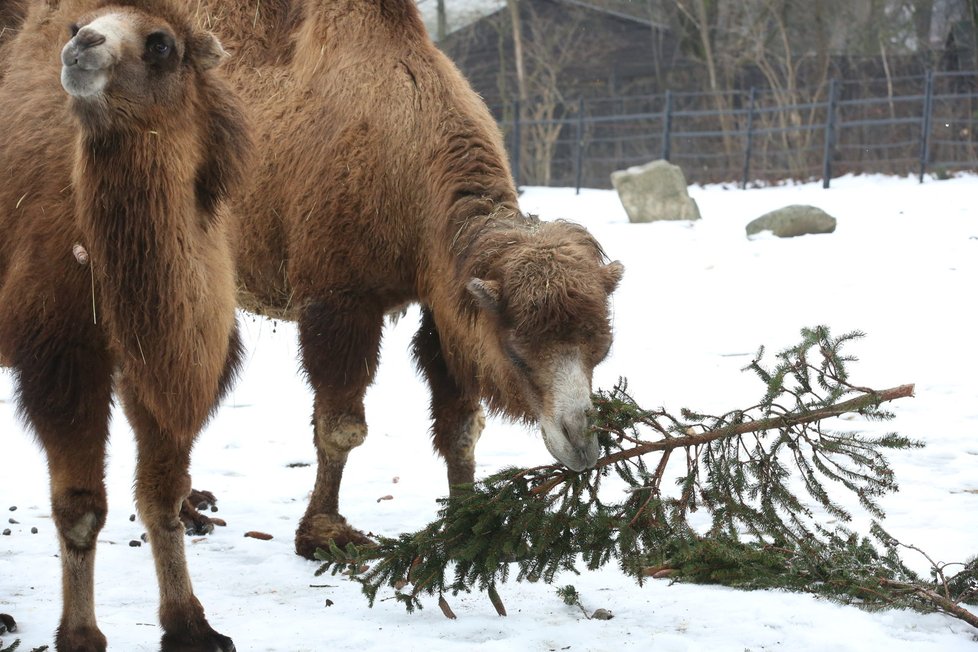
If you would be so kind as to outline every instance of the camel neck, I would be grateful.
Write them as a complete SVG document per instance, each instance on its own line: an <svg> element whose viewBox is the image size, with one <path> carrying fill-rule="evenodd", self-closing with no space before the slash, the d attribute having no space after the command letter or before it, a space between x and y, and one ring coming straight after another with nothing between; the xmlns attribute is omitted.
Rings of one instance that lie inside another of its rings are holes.
<svg viewBox="0 0 978 652"><path fill-rule="evenodd" d="M167 288L172 286L176 277L184 273L179 264L186 248L186 240L198 232L200 223L194 194L193 161L187 161L186 143L170 142L163 134L146 132L102 132L97 135L83 134L78 146L73 187L76 195L77 217L83 240L91 255L91 263L101 286L103 308L112 312L129 310L132 305L142 306L150 323L156 306L163 304Z"/></svg>
<svg viewBox="0 0 978 652"><path fill-rule="evenodd" d="M193 178L197 163L192 144L193 136L180 129L168 130L147 128L136 130L106 130L95 133L87 132L82 135L77 152L78 162L75 185L85 209L82 215L92 215L94 225L101 224L115 228L135 229L137 225L178 228L181 218L196 211L192 201Z"/></svg>

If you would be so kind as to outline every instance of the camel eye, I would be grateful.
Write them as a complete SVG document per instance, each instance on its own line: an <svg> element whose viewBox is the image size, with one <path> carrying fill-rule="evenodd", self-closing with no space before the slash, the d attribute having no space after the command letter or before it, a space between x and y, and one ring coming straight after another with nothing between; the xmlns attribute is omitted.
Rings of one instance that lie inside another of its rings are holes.
<svg viewBox="0 0 978 652"><path fill-rule="evenodd" d="M169 56L173 48L173 42L172 37L163 32L155 32L148 37L146 43L146 51L150 58L161 60Z"/></svg>
<svg viewBox="0 0 978 652"><path fill-rule="evenodd" d="M80 26L76 23L73 23L69 25L69 30L72 37L76 36L80 30Z"/></svg>

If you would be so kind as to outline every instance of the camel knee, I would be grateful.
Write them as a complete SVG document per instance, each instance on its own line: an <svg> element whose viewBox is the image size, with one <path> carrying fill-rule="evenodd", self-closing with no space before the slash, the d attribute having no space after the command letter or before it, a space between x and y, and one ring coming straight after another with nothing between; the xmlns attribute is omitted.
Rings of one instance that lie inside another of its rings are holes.
<svg viewBox="0 0 978 652"><path fill-rule="evenodd" d="M106 503L104 495L82 490L83 491L70 491L54 497L52 509L54 519L64 544L69 550L86 551L93 549L99 533L104 525L106 517Z"/></svg>
<svg viewBox="0 0 978 652"><path fill-rule="evenodd" d="M436 445L446 461L450 494L455 495L459 493L458 487L473 484L475 476L475 449L485 425L485 414L480 406L459 423L458 427L450 430L443 439L439 439L436 424Z"/></svg>
<svg viewBox="0 0 978 652"><path fill-rule="evenodd" d="M475 448L485 427L486 420L481 404L465 421L462 425L460 435L456 442L455 446L462 455L474 459Z"/></svg>
<svg viewBox="0 0 978 652"><path fill-rule="evenodd" d="M96 540L97 534L101 530L100 520L104 521L104 516L101 520L99 516L92 512L88 512L75 521L68 529L62 532L62 535L65 540L66 544L77 549L82 550L90 549Z"/></svg>
<svg viewBox="0 0 978 652"><path fill-rule="evenodd" d="M367 426L363 417L351 415L327 416L316 415L314 424L315 442L318 448L330 454L345 454L364 443L367 435Z"/></svg>
<svg viewBox="0 0 978 652"><path fill-rule="evenodd" d="M447 461L470 461L474 463L476 446L485 427L485 414L480 404L475 409L466 414L457 416L455 419L437 418L434 428L435 440L435 446Z"/></svg>

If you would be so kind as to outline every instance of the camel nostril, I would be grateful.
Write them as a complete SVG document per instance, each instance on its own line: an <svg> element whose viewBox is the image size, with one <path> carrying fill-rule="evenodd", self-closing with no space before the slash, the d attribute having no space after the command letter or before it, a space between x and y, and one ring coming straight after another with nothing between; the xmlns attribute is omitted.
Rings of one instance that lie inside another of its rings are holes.
<svg viewBox="0 0 978 652"><path fill-rule="evenodd" d="M580 413L564 415L560 419L560 425L564 435L570 440L581 438L587 432L587 416L582 412Z"/></svg>
<svg viewBox="0 0 978 652"><path fill-rule="evenodd" d="M75 37L76 46L80 49L89 49L104 44L106 41L106 37L102 34L91 32L87 32Z"/></svg>

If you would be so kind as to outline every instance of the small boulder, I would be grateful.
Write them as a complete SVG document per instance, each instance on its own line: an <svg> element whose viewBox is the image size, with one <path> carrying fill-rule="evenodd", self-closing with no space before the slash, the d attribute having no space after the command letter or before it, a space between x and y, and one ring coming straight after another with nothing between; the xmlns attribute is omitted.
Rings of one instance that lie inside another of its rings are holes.
<svg viewBox="0 0 978 652"><path fill-rule="evenodd" d="M694 200L689 196L685 178L682 169L663 160L657 160L647 164L612 173L611 180L627 213L630 222L639 223L666 220L700 220L700 213Z"/></svg>
<svg viewBox="0 0 978 652"><path fill-rule="evenodd" d="M746 231L748 238L752 237L767 231L778 237L784 238L812 234L833 233L836 227L837 220L819 208L807 205L791 205L768 213L750 222L746 227Z"/></svg>

